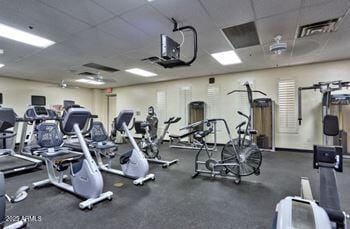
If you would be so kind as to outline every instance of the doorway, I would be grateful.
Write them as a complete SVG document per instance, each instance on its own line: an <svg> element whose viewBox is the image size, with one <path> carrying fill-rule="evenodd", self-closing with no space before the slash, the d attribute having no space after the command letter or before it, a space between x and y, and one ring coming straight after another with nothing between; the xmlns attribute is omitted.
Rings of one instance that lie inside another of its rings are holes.
<svg viewBox="0 0 350 229"><path fill-rule="evenodd" d="M116 111L117 105L116 94L111 94L113 95L107 95L107 132L110 133L111 129L111 125L113 121L117 114L117 109Z"/></svg>

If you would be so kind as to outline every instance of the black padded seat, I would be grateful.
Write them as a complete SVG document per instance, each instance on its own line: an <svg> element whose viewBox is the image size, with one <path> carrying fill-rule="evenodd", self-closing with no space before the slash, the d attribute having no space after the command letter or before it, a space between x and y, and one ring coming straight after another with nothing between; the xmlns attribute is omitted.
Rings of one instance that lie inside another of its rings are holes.
<svg viewBox="0 0 350 229"><path fill-rule="evenodd" d="M92 144L94 148L95 147L97 149L105 150L106 149L112 149L112 148L116 150L118 149L118 146L112 142L110 141L103 141L105 142L100 142L96 144Z"/></svg>
<svg viewBox="0 0 350 229"><path fill-rule="evenodd" d="M182 138L184 138L192 135L197 132L198 132L198 130L195 130L191 131L181 135L169 135L169 138L177 139Z"/></svg>
<svg viewBox="0 0 350 229"><path fill-rule="evenodd" d="M249 134L254 135L255 135L259 132L256 130L248 130Z"/></svg>
<svg viewBox="0 0 350 229"><path fill-rule="evenodd" d="M203 131L198 131L194 134L194 138L198 139L202 139L210 134L213 130L211 127L210 129Z"/></svg>
<svg viewBox="0 0 350 229"><path fill-rule="evenodd" d="M326 136L335 136L339 135L339 124L338 117L336 116L331 115L327 115L324 117L323 124L323 131Z"/></svg>
<svg viewBox="0 0 350 229"><path fill-rule="evenodd" d="M248 130L248 134L251 135L255 135L259 132L256 130ZM247 132L244 130L238 130L237 133L240 134L244 134Z"/></svg>

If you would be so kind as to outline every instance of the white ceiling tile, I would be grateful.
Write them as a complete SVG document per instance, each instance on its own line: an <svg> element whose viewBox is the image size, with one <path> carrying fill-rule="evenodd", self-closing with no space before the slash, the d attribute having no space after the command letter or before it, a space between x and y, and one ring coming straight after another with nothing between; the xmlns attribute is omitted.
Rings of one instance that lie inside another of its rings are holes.
<svg viewBox="0 0 350 229"><path fill-rule="evenodd" d="M329 34L324 34L326 35L316 35L308 37L303 38L299 38L295 40L295 44L293 48L293 52L292 53L293 57L304 56L308 57L306 56L319 52L324 49L327 42L329 38Z"/></svg>
<svg viewBox="0 0 350 229"><path fill-rule="evenodd" d="M151 4L169 18L174 18L179 21L179 26L184 25L182 26L190 25L196 28L197 32L204 32L209 31L216 28L216 25L206 12L204 8L203 8L198 0L164 0L160 1L153 1ZM173 10L175 9L182 9L180 10Z"/></svg>
<svg viewBox="0 0 350 229"><path fill-rule="evenodd" d="M317 5L301 9L300 21L300 25L304 25L330 19L336 18L344 15L344 14L350 6L350 2L347 0L336 0L323 4Z"/></svg>
<svg viewBox="0 0 350 229"><path fill-rule="evenodd" d="M350 34L350 30L344 30L342 31L337 31L331 34L326 46L325 50L330 50L328 49L334 50L338 50L339 53L337 54L346 54L350 56L348 51L343 51L346 50L350 50L350 39L349 41Z"/></svg>
<svg viewBox="0 0 350 229"><path fill-rule="evenodd" d="M4 1L0 2L0 21L5 24L21 29L34 34L39 35L58 42L63 40L69 37L72 33L86 29L89 27L86 23L81 22L60 12L38 2L33 0L12 0L10 1ZM33 29L28 29L29 25L33 27Z"/></svg>
<svg viewBox="0 0 350 229"><path fill-rule="evenodd" d="M340 24L338 28L339 32L340 31L350 30L350 13L349 13L345 15L340 22Z"/></svg>
<svg viewBox="0 0 350 229"><path fill-rule="evenodd" d="M38 0L41 2L61 11L62 11L71 16L75 18L77 18L89 24L90 25L95 25L114 16L113 14L102 7L89 0L73 0L75 1L69 0Z"/></svg>
<svg viewBox="0 0 350 229"><path fill-rule="evenodd" d="M294 39L296 31L297 31L297 20L299 15L299 11L294 11L284 14L278 15L262 19L256 21L256 25L259 37L262 44L271 43L276 35L282 35L283 40L287 40Z"/></svg>
<svg viewBox="0 0 350 229"><path fill-rule="evenodd" d="M121 17L131 24L138 28L147 34L153 37L159 37L161 33L167 34L171 34L172 26L172 25L171 21L154 9L150 6L146 5L139 8L130 11L122 15Z"/></svg>
<svg viewBox="0 0 350 229"><path fill-rule="evenodd" d="M119 15L132 9L139 7L143 5L148 1L145 0L91 0L105 9L111 12L116 15Z"/></svg>
<svg viewBox="0 0 350 229"><path fill-rule="evenodd" d="M304 2L302 6L303 7L307 6L318 5L333 1L338 1L336 0L304 0Z"/></svg>
<svg viewBox="0 0 350 229"><path fill-rule="evenodd" d="M5 63L14 62L41 51L41 49L14 41L3 38L0 38L0 49L4 50L4 54L0 54L0 63Z"/></svg>
<svg viewBox="0 0 350 229"><path fill-rule="evenodd" d="M260 60L264 58L264 54L263 49L261 46L255 46L251 47L243 48L236 50L236 52L240 58L241 58L242 62L247 63L247 62L256 61Z"/></svg>
<svg viewBox="0 0 350 229"><path fill-rule="evenodd" d="M246 0L222 0L218 1L208 0L200 0L203 4L209 13L211 17L216 23L220 27L222 28L241 24L249 22L254 20L254 13L250 1Z"/></svg>
<svg viewBox="0 0 350 229"><path fill-rule="evenodd" d="M122 52L133 48L133 44L127 41L123 41L116 38L111 35L107 34L102 31L95 28L90 29L75 35L69 40L62 43L62 45L69 49L77 55L80 55L84 57L95 56L107 57L115 55L119 52Z"/></svg>
<svg viewBox="0 0 350 229"><path fill-rule="evenodd" d="M266 17L273 15L295 10L299 9L301 5L301 0L290 0L286 1L276 0L253 0L253 2L257 18L261 18Z"/></svg>
<svg viewBox="0 0 350 229"><path fill-rule="evenodd" d="M106 22L101 24L96 28L98 28L105 32L113 35L119 39L125 41L132 43L134 45L133 49L136 49L144 46L151 38L151 37L142 31L133 26L134 25L129 24L122 19L118 17Z"/></svg>
<svg viewBox="0 0 350 229"><path fill-rule="evenodd" d="M212 53L226 51L232 49L232 47L228 40L226 39L224 34L219 30L213 30L213 31L206 33L200 33L198 36L198 44L199 48L204 50L208 52L208 53Z"/></svg>

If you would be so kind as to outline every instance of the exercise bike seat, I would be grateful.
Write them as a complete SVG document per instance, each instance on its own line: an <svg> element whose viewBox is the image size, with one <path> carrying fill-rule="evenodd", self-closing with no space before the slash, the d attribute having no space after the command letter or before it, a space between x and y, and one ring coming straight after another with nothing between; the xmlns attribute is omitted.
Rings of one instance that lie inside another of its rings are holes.
<svg viewBox="0 0 350 229"><path fill-rule="evenodd" d="M256 130L248 130L247 134L251 135L255 135L259 132ZM246 131L245 130L241 130L241 129L236 132L239 134L246 134Z"/></svg>
<svg viewBox="0 0 350 229"><path fill-rule="evenodd" d="M169 135L169 138L175 139L179 139L187 137L196 133L197 131L198 133L198 130L195 130L191 131L181 135Z"/></svg>
<svg viewBox="0 0 350 229"><path fill-rule="evenodd" d="M117 150L118 148L118 146L112 142L110 141L105 141L101 142L93 143L91 145L97 149L105 150L108 149L113 149Z"/></svg>
<svg viewBox="0 0 350 229"><path fill-rule="evenodd" d="M194 134L194 138L197 139L202 139L210 134L213 130L212 128L207 129L209 130L202 131L198 131Z"/></svg>
<svg viewBox="0 0 350 229"><path fill-rule="evenodd" d="M248 130L248 133L251 135L255 135L259 132L257 130L251 129L252 130Z"/></svg>
<svg viewBox="0 0 350 229"><path fill-rule="evenodd" d="M70 154L70 149L66 147L55 147L53 148L42 148L38 149L33 152L34 155L41 155L45 157L55 157L64 155L69 154Z"/></svg>

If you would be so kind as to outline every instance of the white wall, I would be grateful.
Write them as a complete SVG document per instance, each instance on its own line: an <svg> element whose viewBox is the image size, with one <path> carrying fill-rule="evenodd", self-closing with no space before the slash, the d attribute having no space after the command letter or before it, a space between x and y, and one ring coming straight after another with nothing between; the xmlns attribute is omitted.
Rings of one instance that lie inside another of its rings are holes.
<svg viewBox="0 0 350 229"><path fill-rule="evenodd" d="M279 79L295 79L297 86L308 86L320 81L341 80L350 80L350 60L342 61L300 66L236 73L214 76L216 80L215 84L220 87L220 96L218 101L217 110L218 118L225 118L230 124L231 129L238 124L239 120L236 113L240 106L241 101L239 96L226 96L227 92L236 89L240 87L240 82L248 80L253 82L253 89L265 91L277 104L278 96L277 92ZM179 104L179 91L181 87L188 86L192 87L192 101L200 100L207 101L207 94L208 80L211 76L203 77L164 82L118 88L114 89L113 93L117 94L117 110L128 108L141 112L141 116L136 119L144 119L146 115L147 107L151 105L156 106L156 97L157 91L165 91L167 95L167 106L166 110L167 116L183 116ZM282 147L308 149L312 149L312 145L316 143L321 143L322 135L320 106L321 100L321 93L317 92L309 91L303 93L303 124L298 129L298 133L288 134L278 133L278 125L276 128L276 147ZM218 138L219 143L227 142L227 138L221 127ZM177 133L182 123L174 126L170 129L170 133ZM278 124L278 112L276 113L276 124ZM278 103L276 109L278 111Z"/></svg>
<svg viewBox="0 0 350 229"><path fill-rule="evenodd" d="M39 95L46 96L46 100L47 106L51 107L53 105L59 104L63 104L63 100L75 100L79 104L91 110L93 107L93 94L91 89L64 89L60 88L55 84L51 84L43 83L32 81L7 78L0 77L0 91L3 95L4 106L13 108L19 116L23 115L27 107L31 102L31 95Z"/></svg>
<svg viewBox="0 0 350 229"><path fill-rule="evenodd" d="M52 107L52 105L63 104L63 100L74 100L78 104L82 105L88 109L93 113L99 115L102 121L106 122L105 119L106 114L103 101L104 95L102 90L94 89L95 90L82 88L76 89L64 89L57 87L57 84L40 83L40 82L25 80L16 79L0 77L0 91L3 95L3 106L13 108L19 116L23 116L24 113L27 107L31 102L31 95L41 95L46 96L46 102L48 107Z"/></svg>

